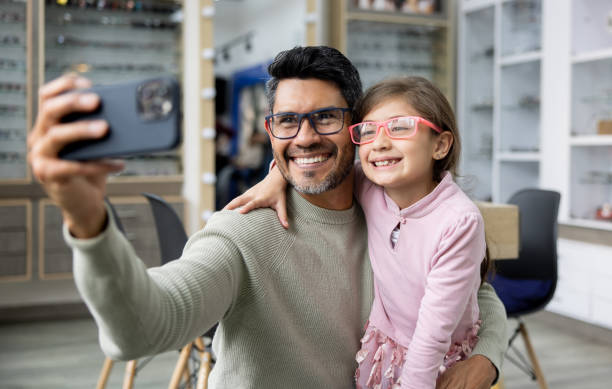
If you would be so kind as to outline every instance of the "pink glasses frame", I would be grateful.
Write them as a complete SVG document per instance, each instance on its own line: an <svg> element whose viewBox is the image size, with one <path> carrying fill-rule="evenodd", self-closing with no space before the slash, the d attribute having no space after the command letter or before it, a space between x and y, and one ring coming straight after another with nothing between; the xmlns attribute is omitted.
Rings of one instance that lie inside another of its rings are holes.
<svg viewBox="0 0 612 389"><path fill-rule="evenodd" d="M418 116L401 116L378 122L374 121L367 121L354 124L349 126L349 130L352 142L356 144L361 145L371 143L375 141L380 133L380 128L383 127L387 136L391 139L399 140L403 139L407 139L413 136L417 133L419 123L423 123L435 131L439 133L443 132L439 127L426 119ZM402 118L408 118L412 119L416 121L416 131L409 137L395 137L390 134L388 126L388 123ZM376 124L377 130L376 136L372 139L368 141L364 142L356 142L354 135L354 128L365 123L371 123Z"/></svg>

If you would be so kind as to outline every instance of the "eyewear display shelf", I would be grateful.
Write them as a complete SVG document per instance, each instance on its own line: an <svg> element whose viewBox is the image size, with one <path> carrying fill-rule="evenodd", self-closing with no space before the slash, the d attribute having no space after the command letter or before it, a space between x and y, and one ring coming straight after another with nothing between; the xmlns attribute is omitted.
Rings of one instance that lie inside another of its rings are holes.
<svg viewBox="0 0 612 389"><path fill-rule="evenodd" d="M80 299L71 280L72 256L61 235L61 220L59 212L33 178L26 161L27 137L37 111L37 89L46 82L67 72L76 72L90 79L96 84L105 84L172 74L182 81L182 2L167 0L113 1L75 0L0 0L0 241L5 242L0 245L0 314L8 317L14 313L13 308L78 303ZM139 193L152 192L171 200L182 216L184 203L180 196L183 183L182 152L174 151L127 159L125 172L109 179L107 190L111 199L116 200L130 240L143 258L153 258L152 266L159 263L159 249L149 207Z"/></svg>
<svg viewBox="0 0 612 389"><path fill-rule="evenodd" d="M605 0L591 0L587 1L573 0L571 4L572 21L571 48L571 96L570 141L569 222L575 225L612 230L612 2Z"/></svg>
<svg viewBox="0 0 612 389"><path fill-rule="evenodd" d="M454 15L451 2L439 0L423 1L406 0L398 2L346 0L330 1L330 42L349 57L359 70L365 88L385 78L401 75L416 75L425 77L435 83L446 95L450 100L454 102Z"/></svg>
<svg viewBox="0 0 612 389"><path fill-rule="evenodd" d="M458 110L459 124L463 138L462 162L461 171L464 176L463 186L475 199L506 202L513 193L523 188L540 186L540 122L542 34L542 0L525 0L485 1L465 0L462 5L460 16L459 85Z"/></svg>
<svg viewBox="0 0 612 389"><path fill-rule="evenodd" d="M166 75L179 76L181 57L181 42L180 3L173 1L68 1L46 0L44 11L44 80L48 81L68 72L78 73L88 78L95 84L102 85ZM180 180L182 171L181 156L177 150L126 158L126 168L113 180L147 179Z"/></svg>
<svg viewBox="0 0 612 389"><path fill-rule="evenodd" d="M30 179L26 161L26 147L27 129L30 125L31 107L30 103L32 90L31 80L32 58L31 35L32 4L23 0L0 0L0 180L1 184L24 183Z"/></svg>
<svg viewBox="0 0 612 389"><path fill-rule="evenodd" d="M608 213L612 199L612 54L612 3L608 0L464 0L459 5L459 76L458 111L464 146L461 170L463 174L477 177L474 193L477 198L505 202L514 191L528 187L539 187L560 192L558 259L558 281L554 297L547 310L612 329L612 289L609 281L612 274L612 211ZM511 27L512 18L524 21L528 25ZM512 38L504 38L512 30Z"/></svg>
<svg viewBox="0 0 612 389"><path fill-rule="evenodd" d="M557 190L562 194L559 221L569 226L612 231L612 4L607 0L465 0L460 3L460 28L458 116L463 138L462 172L467 179L466 189L477 199L504 202L516 191L530 186Z"/></svg>

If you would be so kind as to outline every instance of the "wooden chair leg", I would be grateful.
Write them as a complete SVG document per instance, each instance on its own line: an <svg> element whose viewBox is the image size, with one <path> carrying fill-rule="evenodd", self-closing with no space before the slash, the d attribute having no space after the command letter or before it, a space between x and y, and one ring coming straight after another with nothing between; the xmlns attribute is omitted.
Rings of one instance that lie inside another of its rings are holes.
<svg viewBox="0 0 612 389"><path fill-rule="evenodd" d="M523 322L519 322L519 329L524 341L526 349L532 364L536 377L538 383L541 389L548 389L548 386L545 380L544 376L533 348L526 328Z"/></svg>
<svg viewBox="0 0 612 389"><path fill-rule="evenodd" d="M491 388L493 389L505 389L504 381L503 380L503 375L502 377L500 373L500 376L497 383Z"/></svg>
<svg viewBox="0 0 612 389"><path fill-rule="evenodd" d="M99 378L97 384L96 389L104 389L108 380L110 374L112 370L114 362L113 360L107 357L106 356Z"/></svg>
<svg viewBox="0 0 612 389"><path fill-rule="evenodd" d="M185 389L193 389L191 377L191 372L189 367L189 363L187 363L185 368L183 372L183 377L185 381L186 385Z"/></svg>
<svg viewBox="0 0 612 389"><path fill-rule="evenodd" d="M181 351L179 358L176 365L169 385L169 389L178 389L181 379L185 370L186 369L193 343L188 343L190 344L185 345Z"/></svg>
<svg viewBox="0 0 612 389"><path fill-rule="evenodd" d="M131 389L133 388L136 371L137 365L138 360L131 360L127 362L125 372L123 384L123 389Z"/></svg>
<svg viewBox="0 0 612 389"><path fill-rule="evenodd" d="M197 385L196 389L207 389L208 378L211 368L211 363L212 357L210 352L205 351L205 346L203 342L201 337L196 338L196 344L199 349L203 350L200 354L200 367L198 372Z"/></svg>
<svg viewBox="0 0 612 389"><path fill-rule="evenodd" d="M202 354L200 368L198 374L198 378L197 383L198 385L196 389L206 389L208 388L207 384L209 375L211 370L211 363L212 357L210 353L206 351Z"/></svg>

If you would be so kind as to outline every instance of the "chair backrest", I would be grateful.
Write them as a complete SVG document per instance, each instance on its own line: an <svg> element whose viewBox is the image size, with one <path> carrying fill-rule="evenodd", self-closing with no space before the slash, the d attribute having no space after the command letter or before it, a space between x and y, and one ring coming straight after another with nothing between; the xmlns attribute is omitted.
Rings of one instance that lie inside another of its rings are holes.
<svg viewBox="0 0 612 389"><path fill-rule="evenodd" d="M184 247L188 239L183 223L172 207L164 200L160 197L150 193L141 193L146 197L150 204L153 214L161 253L162 265L175 259L180 258ZM212 339L218 325L216 324L203 335Z"/></svg>
<svg viewBox="0 0 612 389"><path fill-rule="evenodd" d="M560 198L559 192L537 189L524 189L516 193L509 199L508 203L517 205L519 209L520 246L519 258L514 260L496 261L495 266L495 272L509 278L526 279L553 280L556 284L557 276L557 221Z"/></svg>
<svg viewBox="0 0 612 389"><path fill-rule="evenodd" d="M151 207L156 227L161 254L161 263L162 265L168 262L179 258L188 239L183 223L172 207L164 200L159 196L149 193L141 193L148 200Z"/></svg>
<svg viewBox="0 0 612 389"><path fill-rule="evenodd" d="M116 225L121 232L125 235L125 230L117 212L115 208L108 198L108 197L103 198L110 209L111 213Z"/></svg>

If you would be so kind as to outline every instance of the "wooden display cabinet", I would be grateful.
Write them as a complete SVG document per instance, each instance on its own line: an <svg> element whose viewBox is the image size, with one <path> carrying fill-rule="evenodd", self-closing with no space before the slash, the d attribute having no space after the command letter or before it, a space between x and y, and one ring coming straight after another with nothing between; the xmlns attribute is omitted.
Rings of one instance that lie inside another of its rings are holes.
<svg viewBox="0 0 612 389"><path fill-rule="evenodd" d="M0 227L0 283L6 282L27 281L31 279L32 269L32 216L31 201L22 199L2 199L0 202L0 220L2 220Z"/></svg>
<svg viewBox="0 0 612 389"><path fill-rule="evenodd" d="M331 45L344 52L358 68L365 88L385 78L402 75L417 75L425 77L435 83L453 104L455 89L455 46L454 39L455 23L454 2L439 0L426 2L406 1L397 9L385 9L382 3L394 3L390 2L369 2L350 0L329 1L330 13L330 21L329 25ZM382 5L376 9L376 4Z"/></svg>

